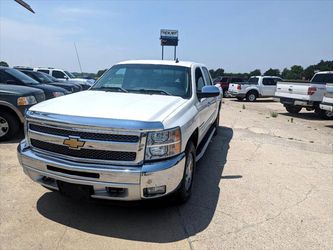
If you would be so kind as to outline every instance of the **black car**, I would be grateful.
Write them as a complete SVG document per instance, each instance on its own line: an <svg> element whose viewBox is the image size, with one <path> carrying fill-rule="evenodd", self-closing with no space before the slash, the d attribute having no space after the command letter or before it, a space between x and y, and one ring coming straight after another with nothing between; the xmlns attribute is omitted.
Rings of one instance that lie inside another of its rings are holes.
<svg viewBox="0 0 333 250"><path fill-rule="evenodd" d="M0 84L0 141L2 141L10 139L18 132L24 121L24 114L27 109L33 105L37 103L45 100L45 96L43 91L39 89L29 87L21 86L17 86L5 84Z"/></svg>
<svg viewBox="0 0 333 250"><path fill-rule="evenodd" d="M36 88L43 90L45 94L46 99L49 99L67 94L71 93L65 89L46 84L42 84L36 81L18 70L12 68L4 67L0 67L0 83L15 85L19 85L24 86Z"/></svg>
<svg viewBox="0 0 333 250"><path fill-rule="evenodd" d="M45 74L43 75L45 76L53 82L56 83L63 83L65 82L61 81L54 77L46 73L42 72L41 73ZM68 81L70 80L66 81L66 83L69 83L75 85L77 89L78 88L79 90L77 91L79 91L83 90L82 86L78 83L76 83L72 81ZM37 71L39 72L41 71Z"/></svg>
<svg viewBox="0 0 333 250"><path fill-rule="evenodd" d="M80 91L80 87L77 86L77 85L65 82L55 82L51 80L51 79L47 77L47 74L40 72L33 71L29 70L26 70L18 69L22 72L40 83L52 85L54 86L63 88L69 91L70 92L76 92Z"/></svg>

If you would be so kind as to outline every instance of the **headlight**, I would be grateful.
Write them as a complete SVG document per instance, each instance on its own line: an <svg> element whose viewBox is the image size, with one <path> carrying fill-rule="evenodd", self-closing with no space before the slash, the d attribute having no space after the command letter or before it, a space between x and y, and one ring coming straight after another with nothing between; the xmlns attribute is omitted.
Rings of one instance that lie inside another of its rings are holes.
<svg viewBox="0 0 333 250"><path fill-rule="evenodd" d="M53 92L53 96L56 97L62 96L65 94L62 92Z"/></svg>
<svg viewBox="0 0 333 250"><path fill-rule="evenodd" d="M17 100L17 105L20 106L32 105L37 103L36 98L33 96L27 96L25 97L19 97Z"/></svg>
<svg viewBox="0 0 333 250"><path fill-rule="evenodd" d="M181 151L181 132L179 127L173 129L160 131L158 132L150 132L148 133L146 150L145 156L145 160L153 160L166 158L179 154Z"/></svg>

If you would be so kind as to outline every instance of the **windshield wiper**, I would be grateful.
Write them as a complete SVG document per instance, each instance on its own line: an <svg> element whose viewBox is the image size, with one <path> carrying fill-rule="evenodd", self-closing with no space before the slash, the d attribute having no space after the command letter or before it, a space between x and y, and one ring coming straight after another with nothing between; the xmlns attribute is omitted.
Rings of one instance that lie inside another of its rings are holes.
<svg viewBox="0 0 333 250"><path fill-rule="evenodd" d="M149 93L153 94L154 93L166 95L171 95L171 94L163 90L153 89L145 89L141 88L143 89L133 89L129 90L132 91L142 93Z"/></svg>
<svg viewBox="0 0 333 250"><path fill-rule="evenodd" d="M128 92L127 90L121 87L101 87L99 88L94 88L91 90L95 90L110 91L124 92Z"/></svg>

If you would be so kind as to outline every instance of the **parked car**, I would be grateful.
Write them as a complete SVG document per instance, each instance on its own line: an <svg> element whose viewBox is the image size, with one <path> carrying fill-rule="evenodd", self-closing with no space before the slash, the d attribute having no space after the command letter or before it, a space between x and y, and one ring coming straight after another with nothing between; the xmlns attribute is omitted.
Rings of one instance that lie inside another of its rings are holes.
<svg viewBox="0 0 333 250"><path fill-rule="evenodd" d="M63 83L63 81L61 81L54 77L48 74L41 72L39 73L43 73L45 77L46 76L51 81L55 83ZM78 87L79 91L83 90L82 86L77 82L72 81L69 80L65 82L68 83L75 85L77 89Z"/></svg>
<svg viewBox="0 0 333 250"><path fill-rule="evenodd" d="M320 109L320 105L326 92L326 83L333 83L333 71L327 71L323 72L319 72L314 75L310 82L278 82L276 91L275 95L278 99L284 106L289 113L295 114L300 112L304 106L308 111L314 110L320 117L325 118L329 118L329 113L324 110Z"/></svg>
<svg viewBox="0 0 333 250"><path fill-rule="evenodd" d="M18 70L12 68L4 67L0 67L0 82L6 84L14 85L18 85L36 88L43 90L47 99L49 99L71 93L62 88L46 84L42 84L36 81Z"/></svg>
<svg viewBox="0 0 333 250"><path fill-rule="evenodd" d="M42 72L50 75L56 78L60 81L66 82L66 81L70 80L70 81L79 83L82 86L83 90L89 89L93 84L95 82L92 80L81 78L76 78L74 75L67 71L61 69L57 69L49 67L45 68L46 67L38 67L33 69L35 71Z"/></svg>
<svg viewBox="0 0 333 250"><path fill-rule="evenodd" d="M81 90L81 88L75 84L74 84L67 82L55 82L50 79L46 73L39 72L35 71L27 70L19 70L22 72L40 83L47 84L63 88L72 93L77 92Z"/></svg>
<svg viewBox="0 0 333 250"><path fill-rule="evenodd" d="M183 203L190 197L196 163L203 155L212 137L219 125L219 113L221 105L221 91L213 84L208 70L204 65L192 62L139 60L122 62L111 67L96 83L91 89L45 102L29 109L27 113L27 140L23 139L18 148L18 156L25 173L33 180L42 185L65 194L73 194L78 197L118 200L133 200L150 199L173 194Z"/></svg>
<svg viewBox="0 0 333 250"><path fill-rule="evenodd" d="M250 102L254 102L259 97L271 97L275 95L276 87L277 82L283 80L279 77L273 76L253 76L246 82L237 83L233 83L229 85L229 91L231 95L236 97L240 101L246 98L246 100Z"/></svg>
<svg viewBox="0 0 333 250"><path fill-rule="evenodd" d="M24 114L28 108L37 103L45 100L45 96L43 91L39 89L22 86L16 86L5 84L0 84L0 141L8 140L12 138L18 132L24 121Z"/></svg>
<svg viewBox="0 0 333 250"><path fill-rule="evenodd" d="M244 82L245 80L244 78L238 77L225 76L221 76L215 79L214 80L214 84L218 86L218 85L222 88L223 92L223 97L228 97L229 95L228 91L230 83L240 82Z"/></svg>
<svg viewBox="0 0 333 250"><path fill-rule="evenodd" d="M320 107L326 114L327 118L333 118L333 84L327 83L326 86L326 92L320 105Z"/></svg>

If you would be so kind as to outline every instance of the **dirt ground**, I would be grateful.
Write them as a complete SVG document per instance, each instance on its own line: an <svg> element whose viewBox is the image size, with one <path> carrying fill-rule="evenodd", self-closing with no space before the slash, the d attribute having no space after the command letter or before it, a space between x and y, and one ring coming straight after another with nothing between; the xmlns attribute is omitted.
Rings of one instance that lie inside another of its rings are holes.
<svg viewBox="0 0 333 250"><path fill-rule="evenodd" d="M63 197L55 192L51 192L34 183L24 174L17 160L16 153L17 141L0 144L0 249L170 249L333 249L333 121L320 120L314 113L305 111L294 117L287 114L282 105L269 99L262 99L255 103L239 102L232 99L225 99L221 112L218 136L214 137L206 153L197 166L193 195L188 203L182 206L151 204L137 204L129 205L95 202L80 202Z"/></svg>

